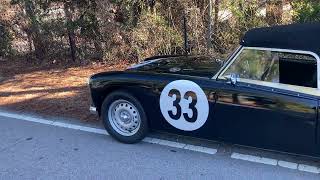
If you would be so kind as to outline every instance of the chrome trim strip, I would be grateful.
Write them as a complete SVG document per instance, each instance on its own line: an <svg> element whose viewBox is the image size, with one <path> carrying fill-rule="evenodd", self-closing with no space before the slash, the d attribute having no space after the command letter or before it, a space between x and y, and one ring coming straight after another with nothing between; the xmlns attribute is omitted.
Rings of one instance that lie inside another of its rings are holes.
<svg viewBox="0 0 320 180"><path fill-rule="evenodd" d="M97 108L93 106L90 106L89 110L91 114L97 115Z"/></svg>
<svg viewBox="0 0 320 180"><path fill-rule="evenodd" d="M94 75L90 75L87 80L87 85L91 85L90 84L91 77Z"/></svg>
<svg viewBox="0 0 320 180"><path fill-rule="evenodd" d="M239 82L242 83L252 84L255 85L264 86L268 87L273 88L290 91L296 92L299 97L299 93L301 93L316 96L320 96L320 91L316 88L312 88L300 86L286 84L276 83L264 81L254 80L238 78ZM250 87L250 85L247 86Z"/></svg>
<svg viewBox="0 0 320 180"><path fill-rule="evenodd" d="M135 64L127 68L127 70L133 69L136 68L150 64L158 61L162 59L165 59L163 58L158 58L160 59L156 59L147 61L140 62L142 63Z"/></svg>
<svg viewBox="0 0 320 180"><path fill-rule="evenodd" d="M304 54L313 56L317 61L317 88L312 88L300 86L295 86L298 87L299 87L300 91L296 91L299 92L300 92L313 95L320 96L320 93L315 93L312 91L319 91L320 89L320 60L319 56L315 53L310 51L297 50L285 49L272 48L254 47L241 47L243 48L239 51L238 51L237 55L233 57L231 61L223 69L219 74L217 78L220 79L225 79L220 76L225 73L225 72L235 60L241 53L244 49L263 50L267 50L277 52L283 52L299 54ZM278 85L276 85L279 89L291 90L293 89L288 89L288 87L292 87L291 88L295 85L290 85L277 83ZM259 85L263 85L271 87L273 87L274 85L268 84L263 81L257 81ZM251 80L245 79L248 81L253 81L255 80ZM276 84L276 83L272 83L272 84ZM301 90L302 88L303 90L302 92Z"/></svg>

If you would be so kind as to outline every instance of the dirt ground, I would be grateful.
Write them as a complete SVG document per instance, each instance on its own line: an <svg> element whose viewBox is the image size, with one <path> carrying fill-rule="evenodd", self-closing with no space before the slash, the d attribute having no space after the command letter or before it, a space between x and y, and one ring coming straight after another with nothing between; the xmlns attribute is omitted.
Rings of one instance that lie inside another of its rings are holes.
<svg viewBox="0 0 320 180"><path fill-rule="evenodd" d="M90 97L87 85L88 76L99 72L108 71L122 70L127 67L127 63L121 62L116 65L103 65L99 64L82 66L76 65L67 67L59 65L50 66L46 65L35 65L19 62L0 61L0 108L12 110L20 112L25 112L36 113L47 116L55 116L80 119L82 121L95 121L99 119L95 116L90 114L88 109L90 104Z"/></svg>

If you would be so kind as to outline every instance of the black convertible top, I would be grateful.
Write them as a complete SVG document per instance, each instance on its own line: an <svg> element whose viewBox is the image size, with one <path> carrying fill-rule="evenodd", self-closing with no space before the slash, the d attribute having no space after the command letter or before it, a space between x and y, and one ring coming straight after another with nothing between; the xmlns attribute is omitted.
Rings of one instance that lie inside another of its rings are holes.
<svg viewBox="0 0 320 180"><path fill-rule="evenodd" d="M296 24L276 26L271 27L257 28L248 31L244 36L240 44L244 46L255 47L278 48L283 49L302 50L314 52L320 56L320 23L312 23L308 24Z"/></svg>

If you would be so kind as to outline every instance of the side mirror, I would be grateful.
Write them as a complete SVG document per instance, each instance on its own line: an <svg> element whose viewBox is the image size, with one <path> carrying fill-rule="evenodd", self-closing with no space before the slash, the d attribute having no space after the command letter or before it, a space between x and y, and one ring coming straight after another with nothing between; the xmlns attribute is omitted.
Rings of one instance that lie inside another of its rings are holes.
<svg viewBox="0 0 320 180"><path fill-rule="evenodd" d="M225 64L227 61L220 59L216 59L216 62L220 63L222 66L225 65Z"/></svg>
<svg viewBox="0 0 320 180"><path fill-rule="evenodd" d="M232 73L229 75L224 77L227 79L228 83L233 84L231 85L236 85L236 84L238 81L239 75L234 73Z"/></svg>

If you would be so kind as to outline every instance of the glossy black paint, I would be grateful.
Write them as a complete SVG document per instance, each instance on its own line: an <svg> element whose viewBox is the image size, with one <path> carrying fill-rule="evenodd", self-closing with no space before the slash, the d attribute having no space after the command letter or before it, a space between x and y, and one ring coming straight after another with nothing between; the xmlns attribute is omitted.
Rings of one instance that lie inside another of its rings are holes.
<svg viewBox="0 0 320 180"><path fill-rule="evenodd" d="M149 64L133 69L132 69L128 71L143 72L166 73L171 73L184 75L197 76L211 78L216 72L220 70L223 63L221 60L216 59L205 56L181 56L177 57L161 58L159 60L153 63Z"/></svg>
<svg viewBox="0 0 320 180"><path fill-rule="evenodd" d="M268 149L276 149L282 151L293 152L301 154L315 154L319 151L316 134L317 128L317 114L318 100L314 97L297 95L297 93L250 85L238 82L236 86L231 86L227 84L221 85L218 95L218 99L215 108L215 117L218 121L219 135L222 139L235 143L251 146L255 146Z"/></svg>
<svg viewBox="0 0 320 180"><path fill-rule="evenodd" d="M221 62L214 60L200 60L205 58L201 57L197 57L199 64L195 66L194 61L186 61L169 58L160 60L156 63L133 69L122 72L113 72L97 74L91 77L90 82L91 93L94 105L99 109L104 98L112 91L121 89L127 91L137 97L144 107L150 122L150 127L153 129L178 134L214 140L224 141L261 148L276 150L300 154L316 156L320 156L320 150L318 112L319 102L318 97L304 94L298 94L294 92L251 85L240 83L234 85L222 80L211 79L219 70L222 66ZM170 125L163 117L160 111L159 99L162 89L170 82L181 79L186 80L190 80L198 84L204 91L207 96L210 110L208 119L204 125L200 129L193 131L185 131L179 130ZM169 69L179 67L181 71L171 72ZM208 64L199 66L204 62L208 62Z"/></svg>

